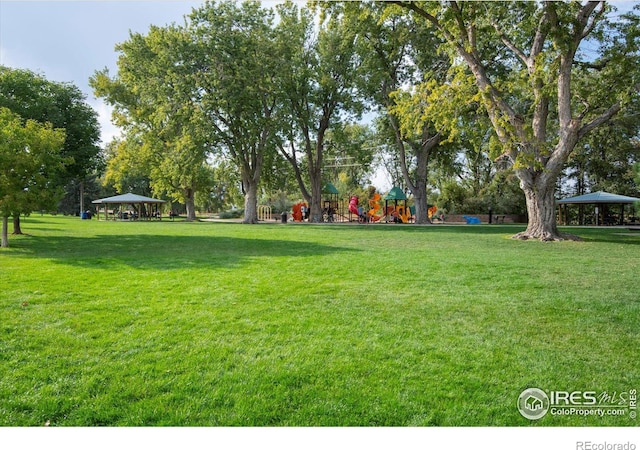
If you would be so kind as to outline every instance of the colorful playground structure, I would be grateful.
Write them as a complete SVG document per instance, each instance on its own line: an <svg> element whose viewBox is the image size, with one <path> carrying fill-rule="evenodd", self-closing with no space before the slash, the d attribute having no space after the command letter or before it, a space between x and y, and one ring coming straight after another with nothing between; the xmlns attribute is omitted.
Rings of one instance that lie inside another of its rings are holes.
<svg viewBox="0 0 640 450"><path fill-rule="evenodd" d="M398 187L394 187L383 197L379 192L374 192L371 198L362 203L357 195L350 195L348 203L345 208L345 202L340 200L338 191L330 182L322 187L322 215L318 221L323 222L351 222L356 221L360 223L412 223L415 219L415 210L413 206L409 206L406 194ZM308 204L304 201L296 203L292 207L291 220L296 222L313 221L310 217L310 209ZM435 205L428 208L428 218L434 218L438 209Z"/></svg>
<svg viewBox="0 0 640 450"><path fill-rule="evenodd" d="M368 202L369 209L365 211L363 207L359 206L359 198L356 196L351 196L349 204L349 209L350 213L356 215L359 222L411 223L414 219L414 212L413 208L408 206L406 194L398 187L394 187L384 198L384 208L381 204L382 196L376 192Z"/></svg>
<svg viewBox="0 0 640 450"><path fill-rule="evenodd" d="M415 206L408 206L408 198L400 187L393 187L384 197L376 191L365 201L361 201L357 195L350 195L348 202L340 198L338 190L329 182L322 186L321 215L317 217L311 217L309 203L301 201L293 205L290 216L287 212L280 214L283 221L289 220L297 222L348 222L371 223L413 223L415 219ZM440 213L437 217L438 208L434 205L428 205L428 219L438 219L439 223L444 223L444 214ZM272 217L270 206L259 207L259 220L265 221L267 217ZM479 219L465 216L466 222L472 224L479 223Z"/></svg>

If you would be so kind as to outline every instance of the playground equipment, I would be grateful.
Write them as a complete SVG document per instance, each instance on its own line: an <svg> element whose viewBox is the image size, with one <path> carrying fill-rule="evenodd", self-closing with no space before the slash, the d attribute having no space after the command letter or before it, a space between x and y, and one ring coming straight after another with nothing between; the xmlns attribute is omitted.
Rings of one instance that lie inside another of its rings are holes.
<svg viewBox="0 0 640 450"><path fill-rule="evenodd" d="M409 223L411 216L410 209L405 206L407 205L400 205L396 207L395 208L395 216L403 223Z"/></svg>
<svg viewBox="0 0 640 450"><path fill-rule="evenodd" d="M368 212L369 218L371 222L376 222L381 219L383 215L378 213L381 208L380 203L381 198L380 194L375 192L373 198L369 200L369 204L370 208Z"/></svg>
<svg viewBox="0 0 640 450"><path fill-rule="evenodd" d="M374 192L372 198L360 204L359 197L355 195L350 196L348 203L339 200L339 192L330 182L322 186L322 221L326 222L343 221L352 221L354 214L359 222L378 222L384 219L388 222L401 223L408 223L412 221L414 216L414 207L409 207L407 203L407 197L400 187L393 187L385 197L385 206L381 205L382 197L380 193ZM294 221L304 221L304 208L309 208L305 202L300 202L292 206L292 216ZM430 217L438 209L433 206L430 210ZM393 200L392 206L388 203ZM348 217L344 216L348 212Z"/></svg>
<svg viewBox="0 0 640 450"><path fill-rule="evenodd" d="M323 221L328 222L334 222L335 216L340 213L340 206L338 198L339 196L339 192L335 186L330 183L326 183L322 188L323 200Z"/></svg>
<svg viewBox="0 0 640 450"><path fill-rule="evenodd" d="M477 217L472 216L468 216L464 215L463 217L465 220L467 224L480 224L481 222L479 218Z"/></svg>
<svg viewBox="0 0 640 450"><path fill-rule="evenodd" d="M348 208L351 213L357 215L355 216L359 216L358 206L359 198L356 196L351 196Z"/></svg>
<svg viewBox="0 0 640 450"><path fill-rule="evenodd" d="M351 214L356 216L358 222L363 223L367 221L363 208L359 204L359 197L354 195L350 197L348 208L350 215L349 221L351 221Z"/></svg>
<svg viewBox="0 0 640 450"><path fill-rule="evenodd" d="M272 215L272 209L270 206L266 205L262 205L258 206L258 220L261 221L266 221L271 219Z"/></svg>
<svg viewBox="0 0 640 450"><path fill-rule="evenodd" d="M293 211L292 215L294 220L298 222L299 222L303 221L304 217L303 216L302 207L308 208L307 204L303 202L299 202L299 203L293 205L292 209Z"/></svg>
<svg viewBox="0 0 640 450"><path fill-rule="evenodd" d="M400 187L393 187L385 197L385 213L387 216L387 222L396 222L409 223L412 217L410 210L407 205L407 197ZM388 203L389 201L393 201L394 205L389 207ZM399 206L398 202L403 202Z"/></svg>

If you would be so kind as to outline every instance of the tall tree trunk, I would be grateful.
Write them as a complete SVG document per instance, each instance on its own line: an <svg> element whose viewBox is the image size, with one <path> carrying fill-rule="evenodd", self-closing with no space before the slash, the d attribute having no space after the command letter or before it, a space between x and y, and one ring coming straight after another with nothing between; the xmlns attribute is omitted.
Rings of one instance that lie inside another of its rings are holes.
<svg viewBox="0 0 640 450"><path fill-rule="evenodd" d="M185 191L185 203L187 216L186 220L189 222L195 221L196 219L195 203L194 194L194 190L187 188Z"/></svg>
<svg viewBox="0 0 640 450"><path fill-rule="evenodd" d="M249 224L254 224L258 223L257 204L258 183L254 181L252 177L243 177L243 186L245 203L244 201L244 218L242 223Z"/></svg>
<svg viewBox="0 0 640 450"><path fill-rule="evenodd" d="M18 214L13 216L13 235L22 235L23 233L21 229L21 224L20 215Z"/></svg>
<svg viewBox="0 0 640 450"><path fill-rule="evenodd" d="M79 187L79 195L80 213L81 218L84 211L84 182L80 180Z"/></svg>
<svg viewBox="0 0 640 450"><path fill-rule="evenodd" d="M314 174L311 179L311 194L310 211L309 222L318 223L323 222L322 199L322 180L320 174Z"/></svg>
<svg viewBox="0 0 640 450"><path fill-rule="evenodd" d="M516 234L514 238L526 240L529 239L538 239L544 241L548 241L563 240L557 228L555 212L555 206L554 189L541 186L526 186L520 183L525 195L528 215L528 224L527 229L523 232Z"/></svg>
<svg viewBox="0 0 640 450"><path fill-rule="evenodd" d="M413 192L415 205L415 223L420 224L426 224L431 223L428 216L428 207L426 191L426 187L423 189L417 189Z"/></svg>
<svg viewBox="0 0 640 450"><path fill-rule="evenodd" d="M8 239L8 217L3 215L2 220L2 227L1 248L5 248L9 246Z"/></svg>
<svg viewBox="0 0 640 450"><path fill-rule="evenodd" d="M431 135L427 126L423 130L423 137L420 143L412 142L407 142L416 158L415 180L410 177L406 153L406 147L397 118L390 113L388 116L394 132L396 142L399 152L401 170L404 180L414 197L416 212L415 223L420 224L430 224L431 222L428 217L427 188L428 166L432 150L436 149L443 137L438 133Z"/></svg>
<svg viewBox="0 0 640 450"><path fill-rule="evenodd" d="M320 120L316 137L316 141L315 148L312 146L308 128L305 128L306 151L309 167L309 175L311 186L311 197L309 221L315 223L319 223L323 221L322 203L322 171L324 151L324 140L325 134L329 127L332 108L329 108L325 113Z"/></svg>
<svg viewBox="0 0 640 450"><path fill-rule="evenodd" d="M427 191L427 187L428 167L431 150L435 148L439 139L435 141L426 143L419 147L414 148L414 153L417 159L417 164L415 181L411 182L407 171L403 169L403 173L406 173L405 179L410 187L414 197L416 212L415 224L429 224L431 222L428 216Z"/></svg>
<svg viewBox="0 0 640 450"><path fill-rule="evenodd" d="M529 170L522 169L517 171L519 177L521 181L520 186L525 195L528 217L528 225L526 230L513 236L514 239L528 240L529 239L537 239L543 241L578 240L578 237L564 233L560 233L557 227L555 196L555 183L556 177L550 176L545 172L537 172L533 173Z"/></svg>

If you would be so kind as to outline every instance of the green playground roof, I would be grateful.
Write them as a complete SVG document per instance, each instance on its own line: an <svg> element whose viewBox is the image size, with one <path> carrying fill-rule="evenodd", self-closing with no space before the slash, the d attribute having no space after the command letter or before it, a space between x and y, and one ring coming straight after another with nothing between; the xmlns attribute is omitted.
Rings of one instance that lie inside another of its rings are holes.
<svg viewBox="0 0 640 450"><path fill-rule="evenodd" d="M384 198L386 200L407 200L407 197L400 187L393 187L389 192Z"/></svg>
<svg viewBox="0 0 640 450"><path fill-rule="evenodd" d="M336 187L332 184L330 183L326 183L322 188L322 193L329 194L339 194L339 192Z"/></svg>

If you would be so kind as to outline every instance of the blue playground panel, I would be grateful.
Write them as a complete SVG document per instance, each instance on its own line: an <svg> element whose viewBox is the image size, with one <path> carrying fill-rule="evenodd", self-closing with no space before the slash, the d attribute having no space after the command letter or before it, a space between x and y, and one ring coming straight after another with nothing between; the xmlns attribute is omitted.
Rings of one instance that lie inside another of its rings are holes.
<svg viewBox="0 0 640 450"><path fill-rule="evenodd" d="M462 217L466 220L467 225L468 224L481 224L481 222L479 218L478 217L470 216L466 216L466 215Z"/></svg>

